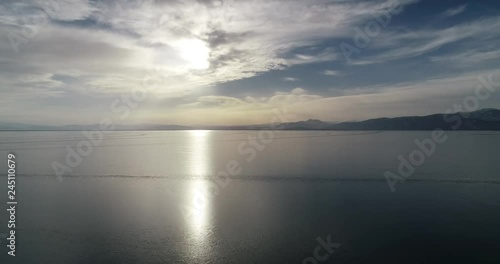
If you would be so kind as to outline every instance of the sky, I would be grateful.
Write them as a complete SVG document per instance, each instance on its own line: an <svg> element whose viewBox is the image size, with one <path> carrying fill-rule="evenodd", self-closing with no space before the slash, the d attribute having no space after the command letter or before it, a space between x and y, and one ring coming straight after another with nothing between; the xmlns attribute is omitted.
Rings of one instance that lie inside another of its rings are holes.
<svg viewBox="0 0 500 264"><path fill-rule="evenodd" d="M121 124L235 125L268 123L280 110L287 113L290 121L313 119L335 122L362 120L373 118L442 113L473 95L481 76L493 76L493 80L500 80L500 2L496 0L463 1L459 0L352 0L248 0L150 0L122 1L72 0L1 0L0 5L0 122L11 122L54 125L79 124L95 124L106 118ZM480 102L480 108L500 108L500 92Z"/></svg>

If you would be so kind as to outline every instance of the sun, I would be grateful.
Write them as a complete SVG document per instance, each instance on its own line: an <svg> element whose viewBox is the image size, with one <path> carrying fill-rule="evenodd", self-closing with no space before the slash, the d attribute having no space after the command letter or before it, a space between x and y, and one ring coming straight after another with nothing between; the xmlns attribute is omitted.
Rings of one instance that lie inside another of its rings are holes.
<svg viewBox="0 0 500 264"><path fill-rule="evenodd" d="M191 69L195 69L200 70L207 69L209 66L209 54L210 50L206 42L198 39L185 39L178 42L177 46L180 51L180 57L188 63L187 67Z"/></svg>

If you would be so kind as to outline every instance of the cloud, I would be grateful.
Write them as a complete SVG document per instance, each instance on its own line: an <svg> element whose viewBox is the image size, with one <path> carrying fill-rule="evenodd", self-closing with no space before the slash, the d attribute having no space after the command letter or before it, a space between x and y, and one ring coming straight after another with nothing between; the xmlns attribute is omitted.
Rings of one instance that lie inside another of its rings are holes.
<svg viewBox="0 0 500 264"><path fill-rule="evenodd" d="M444 12L442 14L443 17L450 17L458 15L466 11L467 7L467 4L465 4L452 8L448 9Z"/></svg>
<svg viewBox="0 0 500 264"><path fill-rule="evenodd" d="M482 42L487 43L490 41L500 42L498 36L491 33L500 27L500 17L491 17L489 18L476 20L472 22L455 25L444 28L419 30L402 32L398 31L387 32L380 36L381 40L373 44L373 48L378 51L376 55L366 56L359 60L354 60L351 64L364 65L378 63L385 63L390 61L416 57L435 51L448 45L456 43L460 41L472 41L476 44Z"/></svg>
<svg viewBox="0 0 500 264"><path fill-rule="evenodd" d="M195 105L193 106L214 107L232 107L241 106L247 104L246 102L240 99L235 98L226 96L203 96L198 98L198 102L192 105Z"/></svg>
<svg viewBox="0 0 500 264"><path fill-rule="evenodd" d="M340 76L344 75L344 73L340 71L334 70L326 70L322 72L323 75L332 76Z"/></svg>
<svg viewBox="0 0 500 264"><path fill-rule="evenodd" d="M339 122L343 121L362 120L381 117L394 117L408 115L425 115L437 113L443 113L457 104L461 104L469 96L474 96L476 87L480 84L478 77L493 74L493 79L497 81L500 76L500 70L475 72L464 76L451 76L447 77L400 84L392 86L367 87L362 93L352 94L348 91L343 95L331 96L320 96L300 87L286 92L277 92L270 96L258 99L252 98L241 98L222 96L199 97L197 101L203 103L189 105L184 116L194 123L201 122L205 124L225 124L229 123L242 124L248 124L250 119L256 124L268 122L272 116L274 109L280 109L285 106L290 114L296 118L291 121L305 120L311 118L317 118L322 120ZM481 107L500 107L499 100L481 101ZM202 113L208 113L215 118L209 121L203 121L195 117ZM213 105L213 103L223 105L226 109L222 111ZM207 100L211 104L204 104ZM219 123L213 121L219 119ZM245 115L245 119L240 118Z"/></svg>
<svg viewBox="0 0 500 264"><path fill-rule="evenodd" d="M63 123L93 122L110 112L110 102L143 85L145 80L152 74L156 76L155 90L127 122L146 119L163 123L235 123L264 122L272 108L280 104L290 104L299 118L317 116L327 120L340 120L344 111L346 118L359 119L371 114L387 114L386 104L394 106L391 111L402 113L411 111L420 112L435 108L418 109L412 105L421 100L416 89L410 94L408 87L386 82L385 87L393 87L392 91L370 87L349 87L345 91L334 87L336 94L329 94L328 87L322 92L310 82L310 88L297 88L291 91L283 91L283 81L307 81L317 77L319 73L329 76L344 76L347 71L350 77L370 80L370 71L357 71L374 64L392 65L394 61L419 57L442 66L440 73L447 73L462 63L477 71L500 56L495 49L499 43L499 37L495 33L500 26L500 17L487 17L450 25L421 25L409 28L395 20L375 39L366 52L347 69L336 43L353 37L353 29L373 19L373 13L384 11L394 1L382 1L294 0L207 1L197 0L178 1L135 0L127 1L60 0L56 1L22 1L3 1L0 5L0 36L4 36L0 44L0 97L2 101L0 118L28 122L33 121ZM242 96L228 96L221 85L249 81ZM262 85L254 79L273 77L273 71L286 71L277 75L278 83ZM19 53L15 52L8 38L9 33L20 37ZM452 16L464 12L468 6L459 6L448 12ZM422 96L430 92L423 82L418 84ZM404 9L418 0L399 0ZM445 87L439 87L444 91L452 91ZM403 100L397 104L397 96ZM352 109L359 104L361 109ZM84 114L80 109L89 109ZM46 6L53 2L58 5Z"/></svg>
<svg viewBox="0 0 500 264"><path fill-rule="evenodd" d="M75 79L71 82L62 81L50 92L65 96L85 95L97 98L119 96L137 87L153 68L161 68L162 86L154 92L157 97L178 97L222 83L249 78L268 71L286 69L290 67L337 60L339 56L333 48L323 48L314 53L296 52L300 48L313 46L328 38L350 35L350 26L370 17L372 12L386 8L387 3L369 1L347 2L315 0L305 4L301 1L205 1L161 1L144 0L99 2L87 0L35 1L5 2L0 4L1 23L0 28L1 35L14 34L22 39L17 54L7 39L0 43L2 58L0 77L11 88L0 91L0 95L18 93L30 97L19 81L25 75L51 76L70 75ZM47 92L44 83L32 83L30 88L34 98L38 98L37 92ZM403 6L415 1L401 1ZM31 21L28 27L24 21ZM34 33L27 37L26 32Z"/></svg>
<svg viewBox="0 0 500 264"><path fill-rule="evenodd" d="M496 60L500 57L500 50L467 50L462 52L453 52L449 54L440 56L431 57L431 62L436 62L443 63L447 65L451 65L453 67L465 68L466 67L477 67L478 64L482 64L487 61Z"/></svg>

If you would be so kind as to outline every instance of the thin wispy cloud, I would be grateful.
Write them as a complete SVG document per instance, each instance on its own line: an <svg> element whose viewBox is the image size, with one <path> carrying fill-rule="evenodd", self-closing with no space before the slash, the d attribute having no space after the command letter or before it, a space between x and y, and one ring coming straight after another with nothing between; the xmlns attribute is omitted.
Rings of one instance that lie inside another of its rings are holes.
<svg viewBox="0 0 500 264"><path fill-rule="evenodd" d="M322 72L323 75L332 76L340 76L344 75L344 73L340 71L334 70L326 70Z"/></svg>
<svg viewBox="0 0 500 264"><path fill-rule="evenodd" d="M450 17L458 15L466 11L467 9L467 4L465 4L452 8L448 9L441 15L445 17Z"/></svg>
<svg viewBox="0 0 500 264"><path fill-rule="evenodd" d="M500 17L490 17L492 18L481 19L444 28L402 32L400 31L387 32L383 37L392 40L386 44L382 43L373 46L379 50L378 54L371 56L366 56L362 59L352 63L356 64L384 63L389 61L415 57L427 54L449 45L462 41L469 41L474 42L473 46L488 41L500 42L500 38L496 34L492 34L496 29L500 27ZM469 48L465 48L464 51L467 52Z"/></svg>
<svg viewBox="0 0 500 264"><path fill-rule="evenodd" d="M282 79L285 81L290 82L294 82L298 81L298 79L293 77L286 77Z"/></svg>

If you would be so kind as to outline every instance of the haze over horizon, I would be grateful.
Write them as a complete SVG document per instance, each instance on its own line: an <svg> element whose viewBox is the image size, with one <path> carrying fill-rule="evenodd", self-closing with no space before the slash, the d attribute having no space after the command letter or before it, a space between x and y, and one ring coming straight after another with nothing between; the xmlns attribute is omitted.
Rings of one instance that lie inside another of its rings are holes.
<svg viewBox="0 0 500 264"><path fill-rule="evenodd" d="M7 1L0 4L0 86L0 121L48 125L94 124L107 117L117 124L154 123L192 126L265 124L272 118L275 110L285 107L292 121L317 119L328 122L337 122L386 117L425 115L444 112L474 93L479 83L478 76L494 75L494 80L500 80L499 50L500 6L498 1L440 1L420 0L378 1L239 1L164 1L144 0L111 2L54 0L52 7L43 1ZM382 20L389 11L390 17L364 48L356 44L361 29L366 36L366 26ZM500 108L500 95L494 92L491 98L481 102L480 108ZM130 93L144 87L149 89L145 100L131 101ZM346 44L355 49L346 60ZM128 106L128 114L124 117L123 106Z"/></svg>

